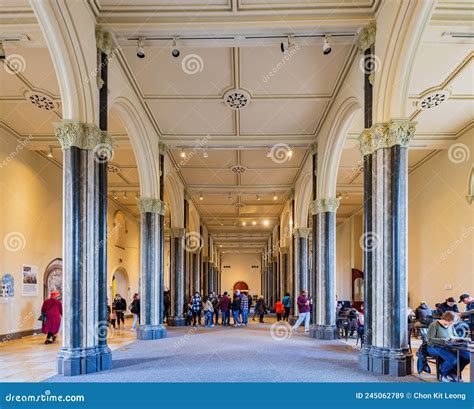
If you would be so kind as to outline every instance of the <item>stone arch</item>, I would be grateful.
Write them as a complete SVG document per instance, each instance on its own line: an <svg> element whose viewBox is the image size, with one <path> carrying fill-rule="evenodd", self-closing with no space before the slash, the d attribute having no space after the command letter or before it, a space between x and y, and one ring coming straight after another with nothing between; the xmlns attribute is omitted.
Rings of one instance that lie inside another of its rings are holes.
<svg viewBox="0 0 474 409"><path fill-rule="evenodd" d="M43 287L43 291L44 299L48 298L51 291L59 291L63 295L63 267L62 258L55 258L48 264L45 270L44 274Z"/></svg>
<svg viewBox="0 0 474 409"><path fill-rule="evenodd" d="M280 237L281 247L288 247L291 241L291 234L290 217L290 213L289 209L286 209L283 213L281 219L281 232Z"/></svg>
<svg viewBox="0 0 474 409"><path fill-rule="evenodd" d="M308 213L309 206L312 199L312 180L311 173L309 172L302 176L298 189L295 193L295 216L294 227L297 228L303 227L307 227L307 223Z"/></svg>
<svg viewBox="0 0 474 409"><path fill-rule="evenodd" d="M356 113L362 109L358 99L354 97L349 97L343 101L335 112L335 116L327 138L323 146L321 146L318 155L319 162L318 166L317 187L317 198L333 198L336 194L337 177L340 160L346 139L347 133L354 117Z"/></svg>
<svg viewBox="0 0 474 409"><path fill-rule="evenodd" d="M168 201L168 207L170 212L171 220L170 227L184 227L184 189L181 183L177 179L174 173L168 173L165 177L165 194Z"/></svg>

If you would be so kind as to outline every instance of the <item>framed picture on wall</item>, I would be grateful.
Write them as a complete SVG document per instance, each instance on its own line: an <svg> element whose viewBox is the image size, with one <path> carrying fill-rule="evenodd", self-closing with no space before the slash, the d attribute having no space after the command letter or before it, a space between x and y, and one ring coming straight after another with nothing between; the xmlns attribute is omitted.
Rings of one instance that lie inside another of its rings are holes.
<svg viewBox="0 0 474 409"><path fill-rule="evenodd" d="M22 265L22 296L38 296L38 270L37 266L29 265Z"/></svg>

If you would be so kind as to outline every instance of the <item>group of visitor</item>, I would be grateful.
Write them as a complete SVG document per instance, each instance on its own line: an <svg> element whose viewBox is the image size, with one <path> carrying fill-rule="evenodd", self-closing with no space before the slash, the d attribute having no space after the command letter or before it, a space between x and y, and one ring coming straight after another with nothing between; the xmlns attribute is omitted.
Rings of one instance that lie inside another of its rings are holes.
<svg viewBox="0 0 474 409"><path fill-rule="evenodd" d="M204 326L211 328L219 324L219 319L221 316L220 324L223 326L231 326L231 317L233 317L233 327L248 325L248 321L249 313L253 304L253 300L252 296L236 289L231 300L227 291L222 294L217 296L215 292L211 292L208 296L201 297L201 294L197 290L194 294L188 301L186 313L186 325L202 326L202 318L204 318ZM263 322L263 317L267 309L263 297L259 297L255 304L253 320L258 313L261 322Z"/></svg>

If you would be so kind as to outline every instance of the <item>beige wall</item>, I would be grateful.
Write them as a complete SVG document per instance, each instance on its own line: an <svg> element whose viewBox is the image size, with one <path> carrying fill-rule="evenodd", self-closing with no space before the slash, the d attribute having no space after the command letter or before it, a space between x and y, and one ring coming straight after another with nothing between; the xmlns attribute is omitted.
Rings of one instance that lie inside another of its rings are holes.
<svg viewBox="0 0 474 409"><path fill-rule="evenodd" d="M474 205L467 202L468 180L474 157L474 129L455 142L460 144L435 156L409 176L409 218L408 222L409 230L408 240L409 252L408 256L410 305L415 307L420 300L425 300L431 306L451 296L456 298L463 292L474 294ZM451 161L449 157L458 158L455 148L460 153L469 153L469 159L458 164Z"/></svg>
<svg viewBox="0 0 474 409"><path fill-rule="evenodd" d="M232 291L234 284L239 281L243 281L246 282L252 295L261 294L261 254L222 254L222 277L221 292L228 291L228 292ZM259 266L259 268L250 268L253 266ZM231 268L224 268L227 264Z"/></svg>
<svg viewBox="0 0 474 409"><path fill-rule="evenodd" d="M0 335L40 328L38 318L43 300L44 275L46 268L51 261L62 256L62 170L48 160L29 150L4 131L0 131L0 276L6 273L12 274L15 281L13 303L0 303ZM113 204L109 204L108 215L108 282L109 298L113 272L121 266L127 273L129 280L129 295L138 290L139 264L139 222L122 213L127 229L114 229L114 217L118 209ZM33 297L22 297L21 272L22 264L30 264L38 267L38 295Z"/></svg>

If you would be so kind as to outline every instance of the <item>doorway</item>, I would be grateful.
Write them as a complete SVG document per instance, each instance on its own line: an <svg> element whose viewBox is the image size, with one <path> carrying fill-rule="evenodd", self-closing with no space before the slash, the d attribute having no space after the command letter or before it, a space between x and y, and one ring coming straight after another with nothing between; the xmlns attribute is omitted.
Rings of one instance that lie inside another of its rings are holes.
<svg viewBox="0 0 474 409"><path fill-rule="evenodd" d="M52 291L58 291L62 297L63 291L63 267L61 258L58 258L51 261L46 268L44 275L44 299L47 299Z"/></svg>

